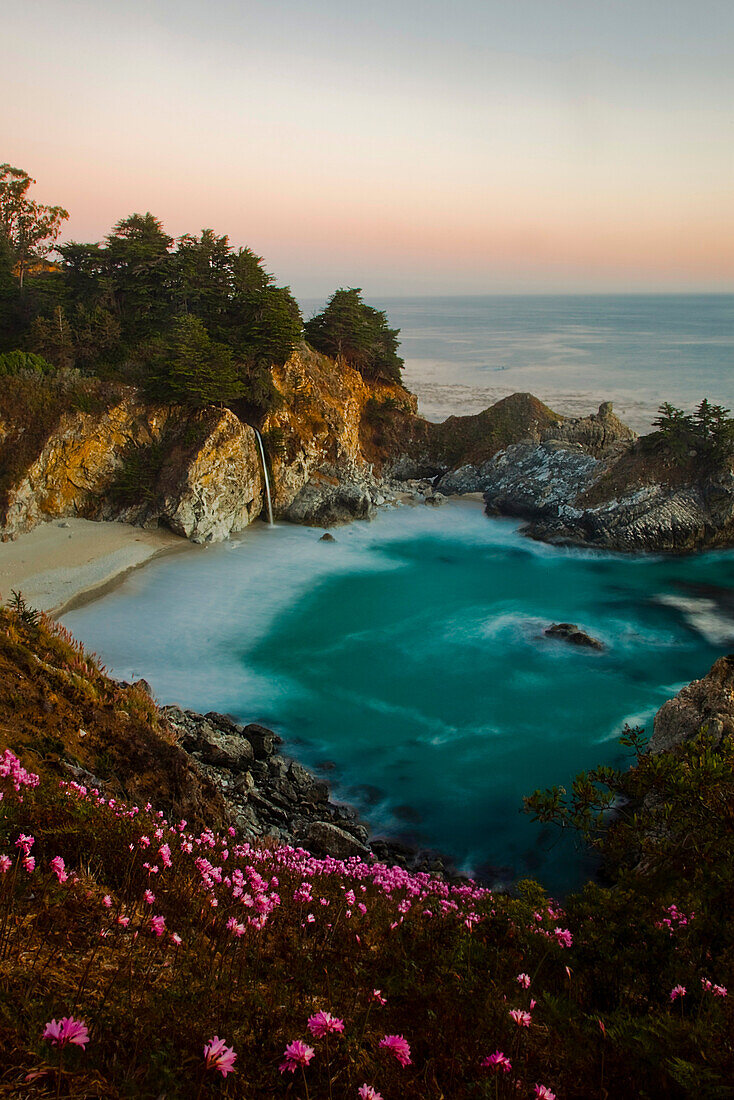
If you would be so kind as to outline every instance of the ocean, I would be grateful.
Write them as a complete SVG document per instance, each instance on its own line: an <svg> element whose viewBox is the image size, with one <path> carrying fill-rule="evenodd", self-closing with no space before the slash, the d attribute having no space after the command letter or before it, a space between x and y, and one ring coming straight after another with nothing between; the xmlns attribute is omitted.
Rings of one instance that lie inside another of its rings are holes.
<svg viewBox="0 0 734 1100"><path fill-rule="evenodd" d="M579 883L592 867L587 851L522 815L522 795L556 783L568 787L577 771L601 764L629 765L617 739L626 721L650 731L654 714L683 684L701 676L734 642L734 551L679 558L629 556L541 545L522 537L515 522L486 517L477 502L453 501L439 509L403 507L335 531L336 543L320 542L321 530L258 524L223 544L172 555L130 575L117 590L65 616L63 621L123 679L146 677L161 702L232 713L244 722L259 721L282 734L288 753L327 775L336 796L357 806L376 832L442 850L463 870L499 884L530 874L560 893ZM406 383L418 395L420 411L431 419L477 411L514 391L530 391L564 414L587 414L605 400L637 431L648 431L658 405L666 400L690 409L702 398L733 405L734 296L576 297L401 299L373 301L401 331ZM547 625L572 621L604 643L600 654L546 638ZM306 317L323 303L302 302Z"/></svg>
<svg viewBox="0 0 734 1100"><path fill-rule="evenodd" d="M613 400L616 413L638 433L649 431L659 405L665 400L690 410L704 397L730 408L734 403L734 295L630 295L445 297L441 298L367 298L369 304L386 311L391 326L400 328L405 383L418 397L420 414L436 422L452 414L476 413L513 392L531 392L560 413L576 416L595 412L602 400ZM323 306L322 300L305 299L300 303L306 319Z"/></svg>
<svg viewBox="0 0 734 1100"><path fill-rule="evenodd" d="M461 869L497 884L532 874L558 892L578 883L591 866L584 850L521 814L523 795L553 784L569 785L576 772L596 765L629 762L616 740L626 722L650 729L655 711L686 682L703 674L734 640L734 621L723 594L734 586L734 552L682 558L636 557L545 546L521 536L514 521L487 518L478 502L454 500L439 509L406 506L334 531L336 543L320 542L321 531L287 524L269 528L259 522L225 543L165 557L132 574L112 593L64 616L64 623L122 679L147 678L161 702L231 713L244 722L258 721L283 735L286 752L319 771L322 767L337 797L357 806L376 831L448 853ZM543 635L551 622L574 622L605 644L605 652L586 651Z"/></svg>

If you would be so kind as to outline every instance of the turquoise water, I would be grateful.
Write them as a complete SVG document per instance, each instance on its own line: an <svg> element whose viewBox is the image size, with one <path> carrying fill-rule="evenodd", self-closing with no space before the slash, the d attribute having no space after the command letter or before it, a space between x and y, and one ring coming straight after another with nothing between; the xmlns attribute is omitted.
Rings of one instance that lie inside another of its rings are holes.
<svg viewBox="0 0 734 1100"><path fill-rule="evenodd" d="M519 813L523 794L554 783L566 784L581 768L622 760L616 739L625 721L647 727L660 704L688 681L703 674L734 640L734 552L682 559L645 559L545 546L520 537L514 522L487 518L476 503L455 500L439 509L405 507L336 531L336 544L322 543L312 528L255 526L229 543L173 555L129 576L122 587L63 619L120 677L146 676L161 701L227 712L274 727L286 738L288 751L313 767L325 766L337 796L356 804L379 833L400 835L448 852L462 868L500 880L531 873L558 890L576 882L587 868L582 853ZM573 621L605 643L605 653L586 652L542 636L552 621Z"/></svg>
<svg viewBox="0 0 734 1100"><path fill-rule="evenodd" d="M734 403L734 295L624 295L553 295L383 299L371 303L387 312L392 327L400 327L406 384L418 395L420 411L431 420L441 420L451 414L475 413L514 391L530 391L562 413L577 415L595 411L601 400L614 400L616 410L636 431L647 432L660 404L664 400L690 409L704 397L729 407ZM324 304L310 299L301 303L306 317Z"/></svg>

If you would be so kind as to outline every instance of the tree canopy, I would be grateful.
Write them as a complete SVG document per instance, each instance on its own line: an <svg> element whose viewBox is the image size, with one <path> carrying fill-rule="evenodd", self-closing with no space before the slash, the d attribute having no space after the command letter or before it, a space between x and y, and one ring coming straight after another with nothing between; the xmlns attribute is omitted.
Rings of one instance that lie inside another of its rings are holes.
<svg viewBox="0 0 734 1100"><path fill-rule="evenodd" d="M0 166L0 228L9 245L22 290L26 273L33 262L45 258L53 248L60 232L62 223L70 216L62 206L43 205L28 197L28 190L37 182L23 170L6 163Z"/></svg>
<svg viewBox="0 0 734 1100"><path fill-rule="evenodd" d="M658 416L654 422L661 440L676 461L682 462L694 452L696 456L715 461L725 458L734 453L734 420L728 415L730 410L710 402L705 397L699 404L693 414L689 414L667 402L663 403L658 410Z"/></svg>
<svg viewBox="0 0 734 1100"><path fill-rule="evenodd" d="M306 338L315 349L336 359L341 359L356 369L367 379L383 378L399 382L404 361L397 355L399 330L389 328L386 314L365 304L361 295L361 288L338 289L328 301L324 309L303 325Z"/></svg>
<svg viewBox="0 0 734 1100"><path fill-rule="evenodd" d="M173 239L153 213L134 213L118 221L101 243L71 241L55 246L61 263L40 269L31 262L49 253L68 214L60 207L43 207L28 200L27 190L34 181L24 171L3 164L0 175L0 351L37 352L54 366L131 381L172 399L200 404L206 392L212 401L244 400L255 415L269 410L277 398L270 375L270 366L284 363L302 334L302 317L289 288L277 286L258 255L248 248L233 249L228 238L208 228ZM167 348L179 365L164 378L160 357ZM182 365L184 350L194 358L190 375Z"/></svg>

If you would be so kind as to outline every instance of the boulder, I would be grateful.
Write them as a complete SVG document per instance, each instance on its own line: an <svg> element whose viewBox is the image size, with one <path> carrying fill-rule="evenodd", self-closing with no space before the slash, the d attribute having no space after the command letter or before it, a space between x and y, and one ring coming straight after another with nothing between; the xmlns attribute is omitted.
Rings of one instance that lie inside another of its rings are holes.
<svg viewBox="0 0 734 1100"><path fill-rule="evenodd" d="M254 752L254 756L257 761L263 761L274 755L278 746L283 743L281 738L271 730L253 722L243 728L244 735L249 741Z"/></svg>
<svg viewBox="0 0 734 1100"><path fill-rule="evenodd" d="M562 640L570 644L580 647L590 648L599 651L605 650L603 643L581 630L576 624L568 623L553 624L544 631L544 635L557 639Z"/></svg>
<svg viewBox="0 0 734 1100"><path fill-rule="evenodd" d="M306 845L317 854L321 854L340 859L345 859L354 856L364 859L368 859L370 855L370 849L344 830L328 822L318 821L311 823L306 834Z"/></svg>
<svg viewBox="0 0 734 1100"><path fill-rule="evenodd" d="M198 743L196 751L200 753L203 761L215 767L222 767L231 770L243 770L253 761L254 757L253 747L250 741L243 735L236 733L228 733L216 728L209 721L203 721L198 728Z"/></svg>

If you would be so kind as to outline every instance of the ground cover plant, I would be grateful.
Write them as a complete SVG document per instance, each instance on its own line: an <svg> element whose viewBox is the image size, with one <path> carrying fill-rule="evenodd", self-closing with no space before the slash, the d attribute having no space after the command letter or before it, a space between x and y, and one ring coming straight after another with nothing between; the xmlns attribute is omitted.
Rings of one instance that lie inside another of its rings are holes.
<svg viewBox="0 0 734 1100"><path fill-rule="evenodd" d="M658 822L669 821L671 841L701 865L700 874L661 872L670 854L665 842L647 846L645 864L629 859L612 886L590 885L560 906L535 883L522 883L510 894L358 860L319 859L294 848L245 843L231 827L192 826L152 804L125 803L115 792L126 780L114 774L99 787L75 780L60 765L85 738L42 751L44 711L37 707L38 740L29 735L27 709L17 737L4 711L0 773L0 1045L0 1096L326 1098L546 1097L723 1097L731 1094L733 1017L728 989L734 967L731 913L732 752L730 746L695 745L683 759L667 754L636 781L659 789ZM124 693L65 633L17 602L3 613L4 658L44 676L67 655L73 690L85 697L84 681L97 687L89 724L124 705ZM550 818L568 811L592 832L605 774L577 782L570 807L558 791L536 801L535 811ZM699 849L677 829L671 803L695 790L701 795L680 829L699 832ZM645 843L641 824L627 853ZM136 699L135 722L144 721L144 703ZM621 826L638 829L632 813Z"/></svg>

